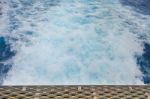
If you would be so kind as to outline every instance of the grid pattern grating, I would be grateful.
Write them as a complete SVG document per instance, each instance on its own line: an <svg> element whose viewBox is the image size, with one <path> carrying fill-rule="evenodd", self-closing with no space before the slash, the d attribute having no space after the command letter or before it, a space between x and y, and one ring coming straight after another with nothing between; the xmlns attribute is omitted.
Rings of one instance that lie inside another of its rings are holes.
<svg viewBox="0 0 150 99"><path fill-rule="evenodd" d="M150 86L1 86L0 89L0 99L150 99Z"/></svg>

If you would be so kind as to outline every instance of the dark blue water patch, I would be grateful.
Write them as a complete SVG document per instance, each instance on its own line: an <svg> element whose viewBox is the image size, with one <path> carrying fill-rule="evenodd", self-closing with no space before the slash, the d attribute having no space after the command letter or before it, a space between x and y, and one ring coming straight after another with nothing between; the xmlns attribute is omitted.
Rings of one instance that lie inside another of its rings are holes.
<svg viewBox="0 0 150 99"><path fill-rule="evenodd" d="M8 64L0 63L0 86L3 82L3 81L7 75L7 74L12 67L12 65Z"/></svg>
<svg viewBox="0 0 150 99"><path fill-rule="evenodd" d="M134 8L135 10L136 11L146 15L150 15L150 0L120 0L121 4L126 6L130 6Z"/></svg>
<svg viewBox="0 0 150 99"><path fill-rule="evenodd" d="M140 69L144 75L143 74L143 79L144 83L149 84L150 84L150 44L146 43L144 43L144 52L142 56L138 56L137 59L137 63L140 65Z"/></svg>
<svg viewBox="0 0 150 99"><path fill-rule="evenodd" d="M12 64L6 62L9 60L15 55L15 51L12 51L11 48L10 44L7 43L4 37L0 37L0 85L1 85L4 79L11 68L12 66Z"/></svg>
<svg viewBox="0 0 150 99"><path fill-rule="evenodd" d="M0 37L0 62L3 61L10 59L10 58L16 54L14 53L16 52L12 51L11 50L10 44L7 44L4 37Z"/></svg>

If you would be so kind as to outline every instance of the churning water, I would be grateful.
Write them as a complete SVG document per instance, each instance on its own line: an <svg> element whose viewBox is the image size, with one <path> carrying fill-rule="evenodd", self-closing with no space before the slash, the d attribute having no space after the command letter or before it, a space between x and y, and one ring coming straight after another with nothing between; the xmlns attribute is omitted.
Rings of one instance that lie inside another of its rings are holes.
<svg viewBox="0 0 150 99"><path fill-rule="evenodd" d="M0 5L1 9L0 14L0 83L3 85L34 85L41 84L45 85L68 84L145 84L150 83L150 0L75 0L0 0Z"/></svg>

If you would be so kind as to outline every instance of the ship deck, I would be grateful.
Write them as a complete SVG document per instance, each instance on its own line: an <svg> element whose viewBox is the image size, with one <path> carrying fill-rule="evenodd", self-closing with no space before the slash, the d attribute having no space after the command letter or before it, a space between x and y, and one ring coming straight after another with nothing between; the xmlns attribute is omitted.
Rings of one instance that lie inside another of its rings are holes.
<svg viewBox="0 0 150 99"><path fill-rule="evenodd" d="M80 86L1 86L0 89L0 99L150 99L150 86L105 86L101 85L97 86L82 86L78 85Z"/></svg>

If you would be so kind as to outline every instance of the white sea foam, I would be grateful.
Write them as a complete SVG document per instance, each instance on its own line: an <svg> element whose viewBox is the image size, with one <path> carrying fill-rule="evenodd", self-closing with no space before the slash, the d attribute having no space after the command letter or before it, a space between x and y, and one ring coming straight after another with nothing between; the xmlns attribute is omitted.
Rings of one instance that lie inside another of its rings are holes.
<svg viewBox="0 0 150 99"><path fill-rule="evenodd" d="M118 0L56 0L59 2L53 2L53 6L46 5L49 0L37 1L32 0L34 5L25 6L26 10L22 10L22 14L16 14L15 18L21 23L18 29L12 31L10 37L16 38L19 40L16 42L11 41L13 49L17 50L17 53L13 59L13 66L7 77L4 82L4 85L12 85L45 84L43 85L52 84L117 84L143 84L141 79L142 75L136 63L135 55L141 55L143 48L141 44L142 40L138 38L141 32L134 33L130 30L144 31L146 35L148 20L142 18L143 16L139 14L121 6ZM16 13L19 8L15 8L15 10L11 8L10 10L15 11L12 13ZM24 7L24 5L20 3L20 7ZM134 14L140 15L136 17ZM127 22L131 22L131 24Z"/></svg>

